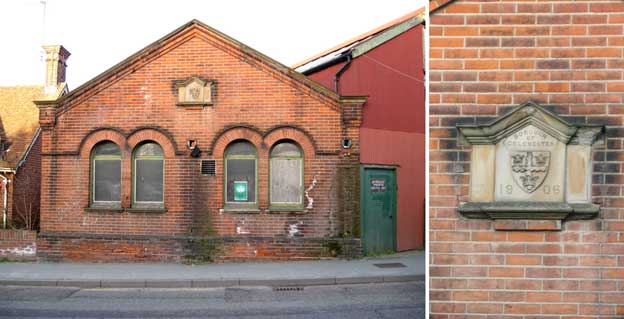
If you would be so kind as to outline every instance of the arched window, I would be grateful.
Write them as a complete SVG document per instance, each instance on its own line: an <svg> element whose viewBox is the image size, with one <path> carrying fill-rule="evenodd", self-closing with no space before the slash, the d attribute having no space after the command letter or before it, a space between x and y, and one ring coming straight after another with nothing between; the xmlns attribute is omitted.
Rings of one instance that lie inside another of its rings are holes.
<svg viewBox="0 0 624 319"><path fill-rule="evenodd" d="M303 155L299 146L291 141L280 141L271 149L270 156L270 202L272 206L303 206Z"/></svg>
<svg viewBox="0 0 624 319"><path fill-rule="evenodd" d="M93 149L91 156L91 183L92 187L91 192L91 201L92 205L120 205L121 201L121 153L119 147L114 142L108 141L98 143Z"/></svg>
<svg viewBox="0 0 624 319"><path fill-rule="evenodd" d="M151 205L162 206L164 199L164 154L162 148L157 143L151 142L145 142L136 147L133 153L133 204L136 206L149 206Z"/></svg>
<svg viewBox="0 0 624 319"><path fill-rule="evenodd" d="M242 140L238 140L229 144L225 150L225 193L226 203L231 204L239 203L256 204L256 192L257 176L256 172L257 166L257 152L254 145L247 141Z"/></svg>

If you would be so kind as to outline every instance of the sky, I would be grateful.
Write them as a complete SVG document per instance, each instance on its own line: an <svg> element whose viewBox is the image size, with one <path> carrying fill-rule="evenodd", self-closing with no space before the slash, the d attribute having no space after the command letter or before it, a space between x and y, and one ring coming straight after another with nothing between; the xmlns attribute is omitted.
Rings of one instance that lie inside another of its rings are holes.
<svg viewBox="0 0 624 319"><path fill-rule="evenodd" d="M177 0L173 1L117 0L1 0L0 5L0 38L2 42L0 53L0 86L43 84L45 73L42 44L62 44L70 53L66 77L70 90L89 80L192 19L197 19L284 64L289 66L424 6L427 0L259 0Z"/></svg>

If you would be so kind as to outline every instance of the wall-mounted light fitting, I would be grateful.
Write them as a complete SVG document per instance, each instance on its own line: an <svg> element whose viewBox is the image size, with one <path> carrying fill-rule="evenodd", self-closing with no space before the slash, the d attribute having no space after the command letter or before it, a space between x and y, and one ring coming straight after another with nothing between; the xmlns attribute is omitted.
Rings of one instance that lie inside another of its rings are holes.
<svg viewBox="0 0 624 319"><path fill-rule="evenodd" d="M191 151L191 157L198 158L196 157L200 157L201 153L201 151L198 145L196 140L188 140L187 142L187 146Z"/></svg>
<svg viewBox="0 0 624 319"><path fill-rule="evenodd" d="M348 139L343 139L342 142L342 147L345 149L349 149L352 145L352 140Z"/></svg>

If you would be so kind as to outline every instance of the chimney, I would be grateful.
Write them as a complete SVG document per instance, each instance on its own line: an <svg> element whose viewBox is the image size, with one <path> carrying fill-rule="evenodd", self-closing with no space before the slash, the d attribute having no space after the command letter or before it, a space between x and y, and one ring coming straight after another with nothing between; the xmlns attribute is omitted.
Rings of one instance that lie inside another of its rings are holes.
<svg viewBox="0 0 624 319"><path fill-rule="evenodd" d="M61 45L47 45L42 47L46 53L46 69L45 92L47 94L56 92L60 85L66 81L65 77L66 75L66 61L71 54Z"/></svg>

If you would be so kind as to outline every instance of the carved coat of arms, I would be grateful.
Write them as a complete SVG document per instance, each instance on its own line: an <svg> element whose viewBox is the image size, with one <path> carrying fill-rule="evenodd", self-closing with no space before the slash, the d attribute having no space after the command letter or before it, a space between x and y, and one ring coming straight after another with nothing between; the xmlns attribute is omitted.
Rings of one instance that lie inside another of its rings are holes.
<svg viewBox="0 0 624 319"><path fill-rule="evenodd" d="M201 89L198 87L190 87L189 90L189 92L192 98L192 100L199 100L200 98Z"/></svg>
<svg viewBox="0 0 624 319"><path fill-rule="evenodd" d="M520 188L526 192L531 193L541 186L547 176L549 168L550 156L550 151L511 151L510 155L512 172L513 179Z"/></svg>

